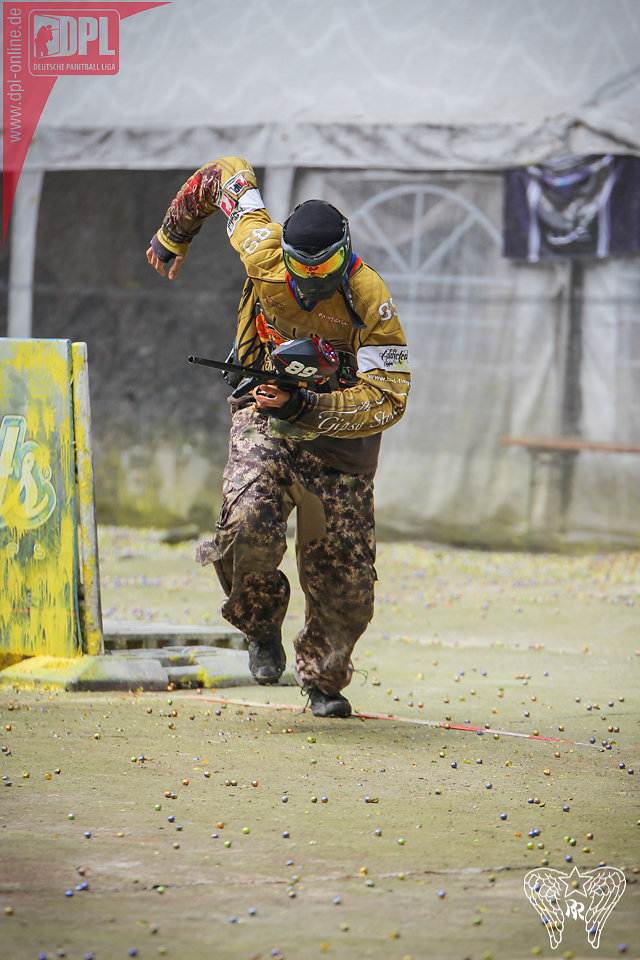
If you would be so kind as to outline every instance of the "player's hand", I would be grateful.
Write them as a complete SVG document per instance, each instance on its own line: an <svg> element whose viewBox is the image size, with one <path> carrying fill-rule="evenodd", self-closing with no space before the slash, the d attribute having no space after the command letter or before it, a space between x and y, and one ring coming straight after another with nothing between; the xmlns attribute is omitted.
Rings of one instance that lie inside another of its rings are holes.
<svg viewBox="0 0 640 960"><path fill-rule="evenodd" d="M160 260L154 252L151 246L146 251L147 259L149 263L156 271L159 275L164 276L166 263ZM171 263L168 275L168 279L172 280L176 278L180 270L185 258L182 256L176 256Z"/></svg>
<svg viewBox="0 0 640 960"><path fill-rule="evenodd" d="M281 389L274 384L262 384L252 390L252 394L259 408L264 410L277 409L286 404L289 400L291 396L289 392Z"/></svg>

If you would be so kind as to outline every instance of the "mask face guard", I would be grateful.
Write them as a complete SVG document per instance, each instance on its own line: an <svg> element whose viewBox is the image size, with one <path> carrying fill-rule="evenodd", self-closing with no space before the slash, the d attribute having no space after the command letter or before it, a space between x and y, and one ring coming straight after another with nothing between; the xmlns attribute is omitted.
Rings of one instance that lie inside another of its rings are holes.
<svg viewBox="0 0 640 960"><path fill-rule="evenodd" d="M297 291L300 298L307 304L314 304L318 301L329 300L337 292L341 285L341 276L333 275L323 278L318 278L312 277L305 279L298 277L291 276L291 281Z"/></svg>

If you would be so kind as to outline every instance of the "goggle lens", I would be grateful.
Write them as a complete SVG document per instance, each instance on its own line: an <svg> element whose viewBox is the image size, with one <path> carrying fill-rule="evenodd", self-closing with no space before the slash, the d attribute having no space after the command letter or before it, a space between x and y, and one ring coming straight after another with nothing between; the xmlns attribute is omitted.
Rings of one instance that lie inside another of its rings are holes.
<svg viewBox="0 0 640 960"><path fill-rule="evenodd" d="M345 256L345 248L343 247L335 253L327 260L317 265L305 264L293 258L287 254L285 258L287 266L291 273L302 278L315 277L324 278L335 272L343 265Z"/></svg>

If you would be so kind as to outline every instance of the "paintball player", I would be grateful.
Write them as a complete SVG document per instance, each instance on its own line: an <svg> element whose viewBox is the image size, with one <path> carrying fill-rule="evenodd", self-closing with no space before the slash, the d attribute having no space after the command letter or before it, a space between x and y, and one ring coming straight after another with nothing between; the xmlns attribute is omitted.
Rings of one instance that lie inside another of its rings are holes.
<svg viewBox="0 0 640 960"><path fill-rule="evenodd" d="M374 614L375 546L373 480L377 465L381 432L401 420L410 387L407 345L392 299L382 279L353 252L348 221L333 205L318 199L299 204L282 226L271 221L260 194L253 169L245 159L226 157L203 166L180 188L146 254L149 264L161 275L175 280L191 243L209 215L220 211L225 215L228 238L244 264L247 278L240 303L233 361L246 367L270 369L270 350L288 340L313 336L330 342L340 360L338 370L326 383L283 388L275 383L259 386L240 399L230 398L232 417L228 462L223 474L223 503L213 539L199 544L198 560L213 564L226 597L221 615L247 636L250 672L259 684L277 684L287 664L281 633L290 595L289 582L279 568L285 552L287 519L296 508L296 555L300 584L306 599L305 622L295 639L295 675L316 717L349 717L352 707L341 691L349 684L353 671L352 650Z"/></svg>

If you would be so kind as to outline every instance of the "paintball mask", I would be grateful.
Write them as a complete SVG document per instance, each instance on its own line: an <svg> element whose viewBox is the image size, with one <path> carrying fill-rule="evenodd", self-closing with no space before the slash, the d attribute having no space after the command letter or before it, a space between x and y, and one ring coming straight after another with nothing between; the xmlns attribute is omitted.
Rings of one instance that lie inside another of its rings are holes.
<svg viewBox="0 0 640 960"><path fill-rule="evenodd" d="M292 281L301 297L310 302L329 299L340 287L349 268L352 255L350 232L348 222L336 208L323 200L309 200L297 206L283 225L282 244L284 261Z"/></svg>

